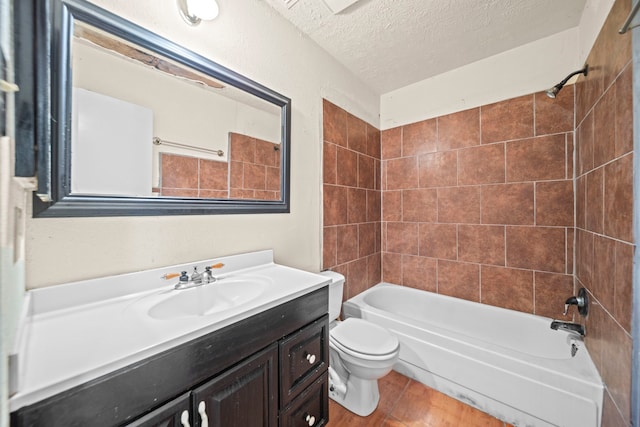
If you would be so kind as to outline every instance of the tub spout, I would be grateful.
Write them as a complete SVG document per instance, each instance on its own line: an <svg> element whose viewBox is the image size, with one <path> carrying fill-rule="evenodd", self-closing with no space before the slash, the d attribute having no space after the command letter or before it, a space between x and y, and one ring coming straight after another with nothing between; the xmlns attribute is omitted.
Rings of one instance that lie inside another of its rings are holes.
<svg viewBox="0 0 640 427"><path fill-rule="evenodd" d="M585 329L583 325L575 323L558 321L557 320L553 320L550 325L551 329L556 330L562 330L577 333L582 336L585 336Z"/></svg>

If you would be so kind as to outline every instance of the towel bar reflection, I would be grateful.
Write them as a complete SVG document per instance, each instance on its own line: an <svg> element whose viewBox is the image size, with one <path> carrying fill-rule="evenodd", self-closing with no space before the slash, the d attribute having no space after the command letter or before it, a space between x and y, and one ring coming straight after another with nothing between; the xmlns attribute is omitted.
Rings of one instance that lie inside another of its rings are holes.
<svg viewBox="0 0 640 427"><path fill-rule="evenodd" d="M634 28L639 25L637 24L633 26L629 26L640 8L640 1L637 1L626 20L622 26L619 31L619 34L623 34L625 33L630 29Z"/></svg>
<svg viewBox="0 0 640 427"><path fill-rule="evenodd" d="M198 151L206 153L214 154L220 157L224 156L224 150L214 150L193 146L165 140L157 137L154 137L152 141L154 145L164 145L191 150Z"/></svg>

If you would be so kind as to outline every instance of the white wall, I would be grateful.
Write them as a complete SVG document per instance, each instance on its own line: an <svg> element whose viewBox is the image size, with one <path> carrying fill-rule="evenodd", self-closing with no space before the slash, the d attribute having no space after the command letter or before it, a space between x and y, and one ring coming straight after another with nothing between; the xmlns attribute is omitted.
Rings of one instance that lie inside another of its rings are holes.
<svg viewBox="0 0 640 427"><path fill-rule="evenodd" d="M381 129L383 130L519 96L544 90L553 86L570 73L582 67L615 0L587 0L579 26L470 64L451 71L413 84L382 95L381 100Z"/></svg>
<svg viewBox="0 0 640 427"><path fill-rule="evenodd" d="M97 4L220 63L292 99L292 127L291 214L104 218L29 219L27 225L27 287L33 288L219 256L267 248L274 248L277 262L317 272L321 265L321 118L322 96L378 127L379 99L372 91L287 22L261 0L219 0L220 16L214 21L191 27L182 22L174 0L140 0L123 2L118 0L93 0Z"/></svg>

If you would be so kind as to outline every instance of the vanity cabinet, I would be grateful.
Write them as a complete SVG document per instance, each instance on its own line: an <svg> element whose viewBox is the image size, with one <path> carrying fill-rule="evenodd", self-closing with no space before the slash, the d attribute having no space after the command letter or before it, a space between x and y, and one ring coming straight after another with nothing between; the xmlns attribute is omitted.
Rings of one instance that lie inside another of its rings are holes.
<svg viewBox="0 0 640 427"><path fill-rule="evenodd" d="M324 426L328 420L327 370L329 361L328 336L328 288L325 287L201 337L21 409L11 414L11 427L102 426L153 427L192 426L229 427ZM203 424L203 414L208 422Z"/></svg>

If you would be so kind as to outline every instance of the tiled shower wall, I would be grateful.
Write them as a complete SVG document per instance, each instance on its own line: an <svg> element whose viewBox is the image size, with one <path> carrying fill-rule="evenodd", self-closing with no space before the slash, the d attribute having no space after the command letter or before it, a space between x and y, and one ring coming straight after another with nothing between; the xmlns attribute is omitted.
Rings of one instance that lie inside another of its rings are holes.
<svg viewBox="0 0 640 427"><path fill-rule="evenodd" d="M323 268L339 272L346 276L344 298L348 298L379 282L381 278L381 245L380 226L381 204L380 179L380 134L379 130L326 100L323 100L323 226Z"/></svg>
<svg viewBox="0 0 640 427"><path fill-rule="evenodd" d="M367 183L360 174L360 156L376 158L374 147L355 149L362 142L351 144L347 121L358 122L354 116L325 101L324 110L324 267L347 274L347 298L378 282L380 273L375 264L382 249L382 280L560 319L564 301L584 285L591 296L590 312L586 322L586 344L606 386L602 427L630 427L631 369L632 258L635 249L633 231L633 138L631 37L617 35L617 30L630 11L631 0L617 0L588 58L589 74L574 86L566 86L555 101L537 93L384 131L381 138L382 175ZM377 220L375 209L378 187L382 192L382 217ZM361 254L359 248L374 248L374 256Z"/></svg>
<svg viewBox="0 0 640 427"><path fill-rule="evenodd" d="M603 426L630 426L630 397L632 341L631 337L632 287L632 260L634 248L633 224L633 116L631 46L631 34L620 35L616 32L629 13L631 0L617 0L588 58L589 70L588 76L579 80L576 86L576 287L587 287L591 297L590 311L586 323L586 342L590 353L606 385Z"/></svg>
<svg viewBox="0 0 640 427"><path fill-rule="evenodd" d="M561 318L564 300L573 294L573 115L574 96L573 87L569 86L554 101L540 92L388 130L382 132L383 246L383 280L390 282L511 309Z"/></svg>
<svg viewBox="0 0 640 427"><path fill-rule="evenodd" d="M280 163L281 153L277 144L237 133L229 133L229 145L231 162L210 160L201 158L168 153L160 153L160 186L157 190L161 196L275 200L280 199Z"/></svg>

